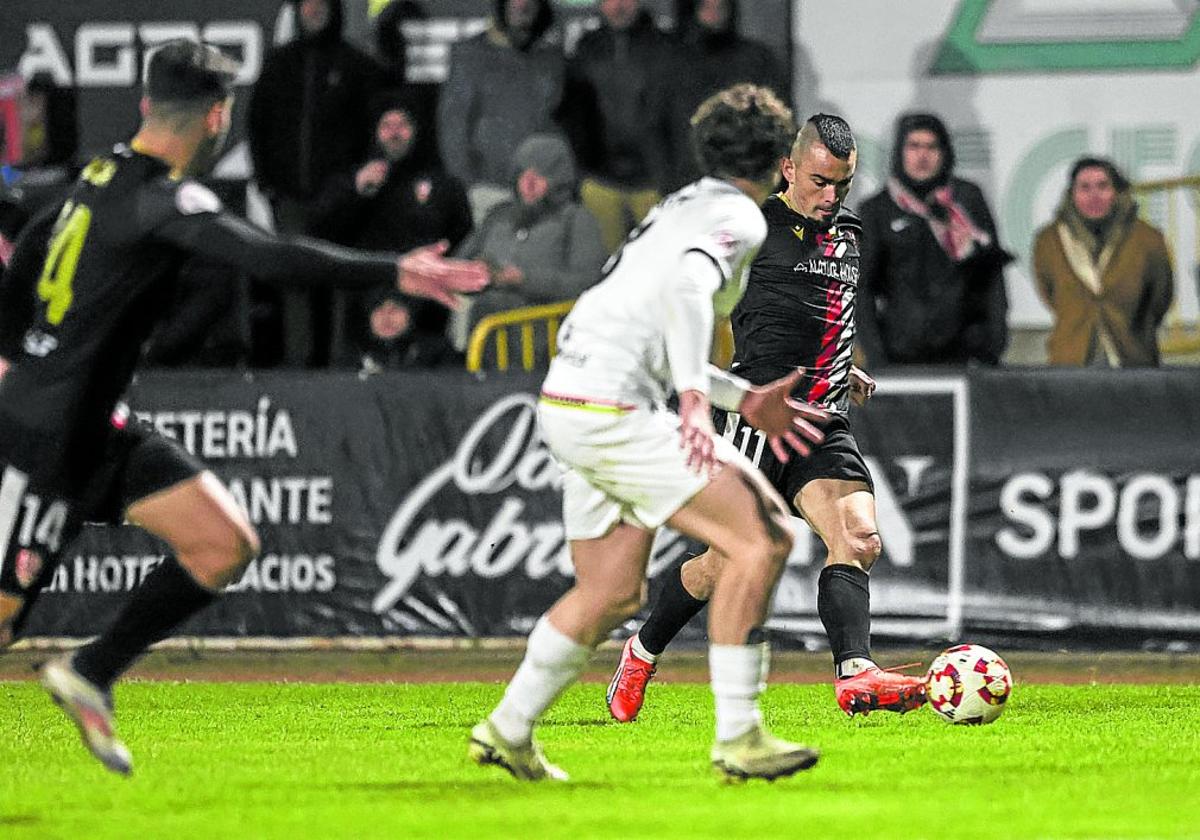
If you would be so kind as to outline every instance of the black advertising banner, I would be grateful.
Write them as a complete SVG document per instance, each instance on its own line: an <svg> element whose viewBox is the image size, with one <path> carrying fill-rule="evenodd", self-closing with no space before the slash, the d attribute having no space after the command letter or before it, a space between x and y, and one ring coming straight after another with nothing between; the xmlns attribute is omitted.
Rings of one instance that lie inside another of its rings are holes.
<svg viewBox="0 0 1200 840"><path fill-rule="evenodd" d="M523 633L568 585L570 566L561 524L560 471L537 437L534 410L538 378L514 376L482 381L461 371L447 373L379 376L363 380L347 375L208 376L172 374L145 376L130 397L136 414L205 460L251 516L262 537L263 552L219 603L200 617L186 632L217 636L508 635ZM92 634L122 599L162 558L162 548L136 528L89 528L65 560L30 621L30 635L73 636ZM665 533L654 551L656 568L682 557L683 541Z"/></svg>
<svg viewBox="0 0 1200 840"><path fill-rule="evenodd" d="M38 73L48 74L59 86L77 88L81 155L85 158L128 139L137 127L141 60L146 47L176 37L204 38L242 63L236 86L238 96L229 148L234 150L243 138L246 102L272 44L291 38L297 24L282 0L93 0L4 0L0 20L0 76L18 72L27 79ZM405 23L409 81L441 83L446 78L451 44L485 29L493 4L479 0L425 0L420 5L426 17ZM770 44L782 61L787 61L791 53L789 0L764 0L742 7L739 24L746 34ZM388 5L380 0L343 0L346 38L367 53L375 53L373 14ZM560 36L568 50L598 17L597 2L565 0L554 3ZM662 24L673 25L676 5L672 0L644 0L643 4Z"/></svg>
<svg viewBox="0 0 1200 840"><path fill-rule="evenodd" d="M1005 631L1090 635L1134 641L1152 634L1167 638L1200 635L1200 378L1192 371L1127 370L1091 373L1060 371L998 373L973 379L972 500L964 610L975 624Z"/></svg>
<svg viewBox="0 0 1200 840"><path fill-rule="evenodd" d="M0 72L16 71L26 78L45 73L60 87L77 89L81 157L97 153L131 137L137 126L142 57L146 47L177 37L203 38L239 61L241 68L234 86L244 95L258 78L265 55L272 43L281 0L205 0L201 2L137 0L4 0L0 24ZM234 113L233 144L241 139L246 97L242 95Z"/></svg>
<svg viewBox="0 0 1200 840"><path fill-rule="evenodd" d="M960 379L917 378L884 380L866 409L852 409L851 426L874 480L878 523L884 551L872 570L873 631L878 636L913 637L949 636L960 619L961 601L954 595L963 564L961 514L966 505L967 477L967 424L966 383ZM816 611L816 579L826 559L823 544L801 519L793 518L797 541L777 591L771 628L803 635L824 635Z"/></svg>
<svg viewBox="0 0 1200 840"><path fill-rule="evenodd" d="M570 565L560 517L559 469L536 435L536 376L477 377L452 371L359 378L344 374L157 374L144 376L130 395L136 414L201 457L227 485L261 532L263 551L221 600L183 631L194 636L279 637L519 636L570 584ZM872 573L874 632L881 637L924 639L987 635L1103 638L1119 644L1200 636L1200 470L1195 431L1200 425L1200 383L1187 372L1022 372L948 377L884 377L871 405L852 414L853 427L874 477L883 553ZM88 636L102 627L130 590L161 562L163 548L134 527L88 529L65 558L29 622L31 636ZM797 520L798 538L776 596L771 628L798 637L821 637L814 585L825 555L819 541ZM651 561L651 577L697 547L664 530Z"/></svg>

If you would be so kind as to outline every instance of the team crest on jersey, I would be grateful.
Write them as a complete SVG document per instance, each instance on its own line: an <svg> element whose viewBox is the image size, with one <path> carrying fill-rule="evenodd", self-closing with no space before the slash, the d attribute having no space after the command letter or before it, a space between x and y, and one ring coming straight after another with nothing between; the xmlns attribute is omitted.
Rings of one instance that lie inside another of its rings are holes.
<svg viewBox="0 0 1200 840"><path fill-rule="evenodd" d="M823 248L822 256L835 259L858 258L859 254L857 238L853 230L836 226L832 226L827 232L818 235L817 240L818 246Z"/></svg>
<svg viewBox="0 0 1200 840"><path fill-rule="evenodd" d="M421 179L416 182L414 186L414 195L418 203L423 204L427 203L432 193L432 183L430 179Z"/></svg>
<svg viewBox="0 0 1200 840"><path fill-rule="evenodd" d="M21 549L16 553L14 568L16 578L19 585L22 589L27 589L36 581L43 567L43 559L39 553L30 549Z"/></svg>

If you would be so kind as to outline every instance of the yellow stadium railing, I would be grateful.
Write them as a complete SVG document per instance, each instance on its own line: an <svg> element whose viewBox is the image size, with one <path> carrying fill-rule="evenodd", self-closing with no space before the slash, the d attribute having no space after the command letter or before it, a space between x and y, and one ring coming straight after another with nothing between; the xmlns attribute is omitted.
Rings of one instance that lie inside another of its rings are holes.
<svg viewBox="0 0 1200 840"><path fill-rule="evenodd" d="M1184 267L1185 276L1194 277L1200 262L1200 174L1177 178L1147 181L1134 184L1132 188L1139 201L1141 212L1145 216L1161 214L1159 218L1148 218L1153 224L1161 224L1177 267ZM1163 356L1181 361L1183 357L1200 355L1200 319L1190 325L1180 318L1177 292L1176 301L1168 315L1160 339L1160 348ZM1191 198L1191 208L1184 203L1189 193ZM1189 220L1191 228L1191 238L1187 237Z"/></svg>
<svg viewBox="0 0 1200 840"><path fill-rule="evenodd" d="M466 366L468 371L477 372L482 369L489 338L493 340L495 349L494 364L497 370L508 371L510 366L510 330L517 334L522 370L533 371L537 357L537 326L543 325L548 358L555 356L557 333L561 321L574 305L574 299L553 303L512 309L486 316L474 328L468 341Z"/></svg>
<svg viewBox="0 0 1200 840"><path fill-rule="evenodd" d="M557 348L557 332L562 319L571 309L576 301L570 300L553 303L507 310L487 316L476 325L468 339L466 365L468 371L475 372L482 370L489 341L493 342L495 350L494 367L500 371L508 371L511 363L510 330L515 331L519 345L522 370L532 371L537 361L537 327L543 325L548 359L555 355ZM715 328L711 361L723 369L728 369L734 354L734 340L729 319L721 319Z"/></svg>

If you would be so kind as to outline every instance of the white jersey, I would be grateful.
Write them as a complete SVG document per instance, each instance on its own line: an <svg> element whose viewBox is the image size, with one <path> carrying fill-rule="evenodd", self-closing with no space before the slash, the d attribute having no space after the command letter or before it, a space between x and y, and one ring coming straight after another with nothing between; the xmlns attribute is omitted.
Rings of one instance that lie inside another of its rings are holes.
<svg viewBox="0 0 1200 840"><path fill-rule="evenodd" d="M602 281L582 294L558 333L558 350L543 386L544 394L604 405L638 406L661 405L672 390L698 389L709 392L707 366L714 317L727 317L745 290L749 266L767 234L766 220L752 199L728 182L706 176L672 194L657 205L606 264Z"/></svg>

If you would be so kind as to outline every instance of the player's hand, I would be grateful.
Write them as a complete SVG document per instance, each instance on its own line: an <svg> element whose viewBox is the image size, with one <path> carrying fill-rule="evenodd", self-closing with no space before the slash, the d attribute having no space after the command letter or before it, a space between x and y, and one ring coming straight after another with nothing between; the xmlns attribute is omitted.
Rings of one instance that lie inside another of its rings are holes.
<svg viewBox="0 0 1200 840"><path fill-rule="evenodd" d="M397 262L398 274L397 286L400 291L410 295L432 299L451 309L458 309L460 302L457 295L478 292L487 287L489 280L488 266L482 262L448 258L444 256L450 244L444 240L434 244L417 248L401 256Z"/></svg>
<svg viewBox="0 0 1200 840"><path fill-rule="evenodd" d="M492 283L499 287L513 288L518 287L524 284L525 276L521 268L512 264L505 264L505 265L494 268L491 275Z"/></svg>
<svg viewBox="0 0 1200 840"><path fill-rule="evenodd" d="M856 365L852 365L850 370L849 379L850 396L854 404L861 407L869 400L876 390L876 381Z"/></svg>
<svg viewBox="0 0 1200 840"><path fill-rule="evenodd" d="M775 456L782 464L790 460L789 449L807 457L811 450L807 442L821 443L825 436L817 425L826 423L830 416L828 412L815 406L794 399L790 396L805 371L802 367L785 376L766 385L753 388L744 396L738 410L750 425L764 433Z"/></svg>
<svg viewBox="0 0 1200 840"><path fill-rule="evenodd" d="M372 196L379 191L389 172L389 163L384 160L372 160L358 170L355 177L355 188L360 195Z"/></svg>
<svg viewBox="0 0 1200 840"><path fill-rule="evenodd" d="M681 448L685 451L687 467L698 473L712 475L720 468L715 453L715 431L712 424L710 403L706 394L696 390L686 390L679 394L679 414L681 421Z"/></svg>

